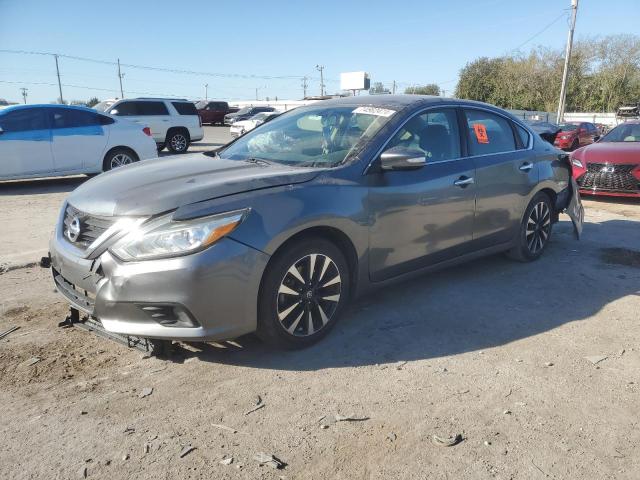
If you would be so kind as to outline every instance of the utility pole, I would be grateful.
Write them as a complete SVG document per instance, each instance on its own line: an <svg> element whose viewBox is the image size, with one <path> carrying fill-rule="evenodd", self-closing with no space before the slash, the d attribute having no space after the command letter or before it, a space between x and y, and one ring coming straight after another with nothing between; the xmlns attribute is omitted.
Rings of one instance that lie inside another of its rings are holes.
<svg viewBox="0 0 640 480"><path fill-rule="evenodd" d="M124 98L122 82L122 77L123 79L124 74L121 73L120 61L118 57L117 61L118 67L118 73L120 88L121 94L121 98Z"/></svg>
<svg viewBox="0 0 640 480"><path fill-rule="evenodd" d="M205 91L205 102L209 101L208 100L208 83L204 85Z"/></svg>
<svg viewBox="0 0 640 480"><path fill-rule="evenodd" d="M304 76L302 79L303 95L303 99L307 97L307 83L308 77Z"/></svg>
<svg viewBox="0 0 640 480"><path fill-rule="evenodd" d="M316 69L320 72L320 95L323 96L325 95L325 87L323 77L323 71L325 67L322 65L317 64L319 65L316 65Z"/></svg>
<svg viewBox="0 0 640 480"><path fill-rule="evenodd" d="M441 91L441 96L446 97L446 91L447 90L443 89Z"/></svg>
<svg viewBox="0 0 640 480"><path fill-rule="evenodd" d="M56 70L58 82L60 99L61 104L65 104L64 103L62 92L60 75L58 61L58 55L54 53L54 57L56 66Z"/></svg>
<svg viewBox="0 0 640 480"><path fill-rule="evenodd" d="M256 87L255 90L255 100L257 101L259 100L258 95L258 93L259 87Z"/></svg>
<svg viewBox="0 0 640 480"><path fill-rule="evenodd" d="M565 108L566 90L568 78L570 59L572 48L573 38L576 20L578 5L578 0L571 0L571 20L570 29L568 33L563 75L558 109L556 123L560 123L563 119Z"/></svg>
<svg viewBox="0 0 640 480"><path fill-rule="evenodd" d="M27 95L27 93L28 89L23 87L23 88L20 89L21 91L24 103L24 104L28 103L26 101L28 93Z"/></svg>
<svg viewBox="0 0 640 480"><path fill-rule="evenodd" d="M396 82L397 81L393 80L392 89L392 94L396 94Z"/></svg>

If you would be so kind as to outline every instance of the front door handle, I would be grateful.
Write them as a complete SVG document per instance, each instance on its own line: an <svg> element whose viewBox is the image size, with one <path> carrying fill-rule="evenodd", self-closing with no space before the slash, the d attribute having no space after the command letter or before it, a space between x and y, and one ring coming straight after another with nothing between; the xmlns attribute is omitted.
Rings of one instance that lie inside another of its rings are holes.
<svg viewBox="0 0 640 480"><path fill-rule="evenodd" d="M461 176L458 180L454 181L454 185L462 188L466 187L466 186L474 183L474 179L473 177Z"/></svg>
<svg viewBox="0 0 640 480"><path fill-rule="evenodd" d="M533 168L533 164L530 162L524 162L519 168L519 170L524 172L528 172Z"/></svg>

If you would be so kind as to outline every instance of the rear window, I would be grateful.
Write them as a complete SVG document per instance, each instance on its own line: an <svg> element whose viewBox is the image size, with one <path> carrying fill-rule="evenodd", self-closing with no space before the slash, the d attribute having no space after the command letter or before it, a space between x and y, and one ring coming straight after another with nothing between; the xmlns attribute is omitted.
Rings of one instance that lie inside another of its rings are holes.
<svg viewBox="0 0 640 480"><path fill-rule="evenodd" d="M176 110L180 115L198 115L197 108L193 103L189 102L172 102L172 104Z"/></svg>
<svg viewBox="0 0 640 480"><path fill-rule="evenodd" d="M12 111L4 115L0 116L0 127L6 132L19 132L26 131L48 129L47 124L43 109L30 108L28 109L20 109Z"/></svg>

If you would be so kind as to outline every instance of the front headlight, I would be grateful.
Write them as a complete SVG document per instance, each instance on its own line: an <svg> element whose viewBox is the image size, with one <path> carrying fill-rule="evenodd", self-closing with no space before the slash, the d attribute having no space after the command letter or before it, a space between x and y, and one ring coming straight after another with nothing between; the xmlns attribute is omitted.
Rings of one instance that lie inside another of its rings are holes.
<svg viewBox="0 0 640 480"><path fill-rule="evenodd" d="M186 221L173 221L170 217L158 223L153 222L147 226L143 225L126 234L110 251L123 261L142 260L183 255L193 253L205 249L234 230L244 219L250 209L244 209Z"/></svg>
<svg viewBox="0 0 640 480"><path fill-rule="evenodd" d="M579 168L584 168L582 162L580 160L573 158L571 159L571 163L575 166Z"/></svg>

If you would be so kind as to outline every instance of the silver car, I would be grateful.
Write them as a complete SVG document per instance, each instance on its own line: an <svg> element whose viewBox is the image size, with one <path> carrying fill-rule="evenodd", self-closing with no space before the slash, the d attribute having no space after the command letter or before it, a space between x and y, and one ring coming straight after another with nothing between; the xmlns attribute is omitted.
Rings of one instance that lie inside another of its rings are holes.
<svg viewBox="0 0 640 480"><path fill-rule="evenodd" d="M584 213L566 154L554 148L509 113L487 104L442 98L388 95L330 100L299 108L260 126L215 152L160 159L129 166L92 178L66 199L49 249L55 285L73 307L98 320L106 331L132 336L169 340L222 340L253 332L272 344L287 348L302 347L318 340L332 328L350 298L393 282L484 255L506 252L519 261L537 260L549 246L552 228L561 212L569 213L579 236Z"/></svg>

